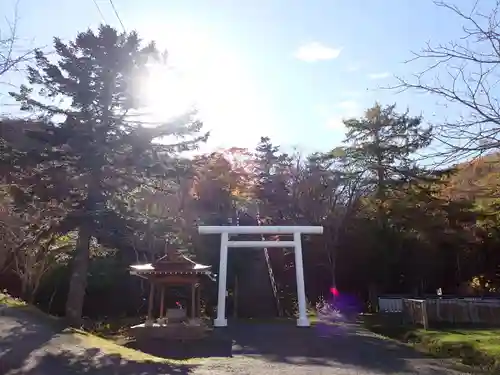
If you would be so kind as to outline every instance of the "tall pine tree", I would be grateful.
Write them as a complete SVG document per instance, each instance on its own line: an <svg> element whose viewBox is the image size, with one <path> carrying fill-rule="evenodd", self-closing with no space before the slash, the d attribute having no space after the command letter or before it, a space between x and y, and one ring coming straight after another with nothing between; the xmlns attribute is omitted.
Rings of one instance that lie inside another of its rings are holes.
<svg viewBox="0 0 500 375"><path fill-rule="evenodd" d="M254 194L260 209L260 214L270 223L285 223L290 216L291 196L289 183L290 177L291 159L288 154L279 152L279 147L273 145L269 137L262 137L257 146L254 157L254 173L256 180Z"/></svg>
<svg viewBox="0 0 500 375"><path fill-rule="evenodd" d="M395 111L395 105L383 107L377 103L375 106L367 110L363 118L344 120L347 130L345 142L346 146L342 148L345 167L353 172L363 183L368 197L365 201L364 214L368 220L364 222L366 227L372 229L368 230L365 247L368 251L368 264L374 265L369 272L371 298L375 298L378 289L384 282L394 263L400 254L397 250L401 247L401 236L391 222L392 219L387 206L387 202L395 191L406 187L410 184L428 178L429 174L420 168L415 161L415 153L429 145L431 141L432 128L423 126L421 117L410 117L408 111L401 114Z"/></svg>
<svg viewBox="0 0 500 375"><path fill-rule="evenodd" d="M423 175L422 171L416 164L413 158L416 152L428 146L431 141L432 128L422 126L422 117L411 117L407 112L400 114L395 111L395 105L383 107L377 103L375 106L367 110L363 118L355 118L344 121L347 130L345 142L347 146L343 147L347 167L362 175L366 183L372 187L378 200L383 201L391 187L399 184L404 181L408 181Z"/></svg>
<svg viewBox="0 0 500 375"><path fill-rule="evenodd" d="M39 50L36 54L36 65L28 68L28 85L23 85L18 93L10 93L21 105L22 110L36 114L43 122L38 131L29 133L43 143L43 152L25 152L15 157L23 172L13 171L10 176L17 184L17 197L45 202L65 207L67 214L59 224L58 231L77 229L78 239L72 261L72 271L66 308L66 313L69 323L76 326L80 324L86 286L90 240L103 226L110 216L127 216L125 201L136 188L146 185L166 184L160 181L174 177L179 173L175 152L192 149L207 136L197 136L202 124L186 115L171 123L144 128L138 120L137 111L145 105L139 89L149 70L148 65L158 61L159 54L153 42L144 47L136 33L119 33L110 26L102 25L97 32L90 30L80 33L73 42L65 43L58 38L53 39L57 58L48 57ZM153 142L157 138L167 136L180 137L180 142L170 145Z"/></svg>

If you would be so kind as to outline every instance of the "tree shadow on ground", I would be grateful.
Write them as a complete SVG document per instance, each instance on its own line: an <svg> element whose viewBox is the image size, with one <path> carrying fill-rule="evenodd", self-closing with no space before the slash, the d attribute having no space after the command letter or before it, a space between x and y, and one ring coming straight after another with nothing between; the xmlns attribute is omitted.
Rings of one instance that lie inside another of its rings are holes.
<svg viewBox="0 0 500 375"><path fill-rule="evenodd" d="M223 334L233 339L232 355L258 356L268 361L295 364L323 366L351 366L384 373L403 373L415 371L413 364L417 362L419 366L427 367L427 373L438 374L449 374L450 366L442 361L428 358L409 347L391 340L386 339L376 336L354 324L349 323L332 325L319 323L312 328L298 328L293 325L281 324L236 324L227 328Z"/></svg>
<svg viewBox="0 0 500 375"><path fill-rule="evenodd" d="M0 330L2 334L0 341L0 374L4 374L13 369L19 368L30 355L35 350L41 347L51 340L52 338L63 330L63 326L57 327L54 323L48 327L40 322L36 322L30 319L29 313L17 308L9 308L2 310L0 317Z"/></svg>
<svg viewBox="0 0 500 375"><path fill-rule="evenodd" d="M185 341L158 339L153 339L129 342L124 346L155 356L163 358L183 360L193 358L228 357L232 357L232 341L230 338L222 337L219 335L213 335L202 339Z"/></svg>
<svg viewBox="0 0 500 375"><path fill-rule="evenodd" d="M186 364L156 362L145 360L137 361L123 358L118 354L106 354L100 348L87 345L82 346L83 341L70 333L63 332L64 326L60 324L48 324L47 321L22 310L10 308L2 311L0 315L0 375L55 375L78 374L97 375L120 374L126 375L161 374L185 375L190 373L194 366Z"/></svg>
<svg viewBox="0 0 500 375"><path fill-rule="evenodd" d="M437 375L448 374L455 369L453 365L436 359L429 358L407 346L375 335L355 324L347 323L334 325L320 323L311 328L298 328L293 323L249 323L233 321L229 323L229 327L216 329L208 338L184 343L161 340L150 340L132 343L131 347L159 357L181 359L189 358L216 357L253 357L264 361L295 365L321 366L335 368L340 367L362 369L385 373L415 373L415 366L426 369L424 373Z"/></svg>
<svg viewBox="0 0 500 375"><path fill-rule="evenodd" d="M82 374L91 375L144 375L148 374L163 375L186 375L191 373L195 366L194 365L170 363L160 363L149 361L139 362L135 361L125 360L118 355L107 355L102 353L99 348L88 348L77 354L73 351L61 351L57 353L48 353L38 359L34 366L22 368L11 374L34 375L67 375L65 374L78 375Z"/></svg>

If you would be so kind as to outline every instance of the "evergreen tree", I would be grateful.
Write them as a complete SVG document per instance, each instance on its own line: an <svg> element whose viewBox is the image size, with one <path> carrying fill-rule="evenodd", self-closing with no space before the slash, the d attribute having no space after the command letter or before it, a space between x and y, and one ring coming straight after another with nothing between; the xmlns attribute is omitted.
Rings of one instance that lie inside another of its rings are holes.
<svg viewBox="0 0 500 375"><path fill-rule="evenodd" d="M425 174L420 169L412 158L416 152L428 146L431 141L432 128L422 126L422 117L410 117L407 110L404 114L395 113L395 105L383 107L377 103L375 106L367 110L364 117L359 119L350 119L344 122L347 132L345 141L348 145L343 148L348 167L363 175L365 182L373 188L376 196L380 200L384 200L388 190L404 181L409 181Z"/></svg>
<svg viewBox="0 0 500 375"><path fill-rule="evenodd" d="M289 216L291 203L290 194L290 177L291 159L289 155L279 153L279 147L273 145L269 137L261 137L261 140L256 149L254 160L254 175L256 179L255 190L255 196L260 207L260 212L262 217L275 223L284 223Z"/></svg>
<svg viewBox="0 0 500 375"><path fill-rule="evenodd" d="M368 276L371 283L371 295L375 297L377 288L384 284L387 279L384 275L388 274L401 255L402 245L401 234L394 225L388 209L388 200L394 192L405 187L410 183L418 182L420 178L427 178L429 174L419 168L413 158L416 152L430 145L432 128L422 126L422 117L410 117L407 111L399 115L395 110L395 105L383 107L379 103L367 110L363 118L344 120L347 130L345 142L348 145L337 151L342 151L345 168L350 170L362 180L367 194L361 214L365 219L363 226L369 230L363 237L366 241L365 247L367 264L378 265L369 269Z"/></svg>
<svg viewBox="0 0 500 375"><path fill-rule="evenodd" d="M58 38L53 39L57 58L50 58L40 51L36 52L36 64L28 68L28 85L23 85L18 93L10 93L21 105L22 110L36 114L43 122L39 130L28 134L44 144L43 152L25 152L22 157L16 154L18 165L22 165L22 173L16 172L17 196L65 207L67 213L63 220L58 221L60 232L75 228L78 232L78 239L72 261L72 271L66 308L66 313L69 323L76 326L80 324L86 285L90 241L102 228L109 217L130 215L126 208L126 200L139 186L159 184L160 180L177 177L179 170L174 152L193 149L206 136L196 136L202 125L187 115L171 123L144 128L138 120L138 112L145 104L140 95L141 80L148 76L148 65L159 61L159 54L153 42L143 47L137 33L119 33L110 26L102 25L97 32L90 30L80 33L73 42L65 43ZM153 143L154 138L176 136L181 138L181 142L171 145Z"/></svg>

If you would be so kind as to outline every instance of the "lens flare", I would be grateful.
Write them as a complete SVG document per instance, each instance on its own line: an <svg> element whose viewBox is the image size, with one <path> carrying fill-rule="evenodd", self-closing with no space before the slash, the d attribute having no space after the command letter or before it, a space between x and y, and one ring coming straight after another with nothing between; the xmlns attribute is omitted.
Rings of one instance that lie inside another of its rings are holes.
<svg viewBox="0 0 500 375"><path fill-rule="evenodd" d="M333 294L331 295L338 296L339 294L339 293L337 289L338 288L333 287L329 289L331 290L329 291Z"/></svg>

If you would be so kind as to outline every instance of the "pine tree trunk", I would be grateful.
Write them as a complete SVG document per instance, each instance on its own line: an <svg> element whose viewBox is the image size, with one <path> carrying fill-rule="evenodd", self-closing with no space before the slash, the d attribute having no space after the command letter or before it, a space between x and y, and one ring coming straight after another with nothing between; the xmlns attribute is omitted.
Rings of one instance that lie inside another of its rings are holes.
<svg viewBox="0 0 500 375"><path fill-rule="evenodd" d="M88 226L85 225L79 228L78 240L76 246L74 257L72 261L72 271L66 305L66 318L70 326L75 327L80 327L82 322L82 313L85 294L87 283L87 275L90 255L89 248L89 244L91 235Z"/></svg>

